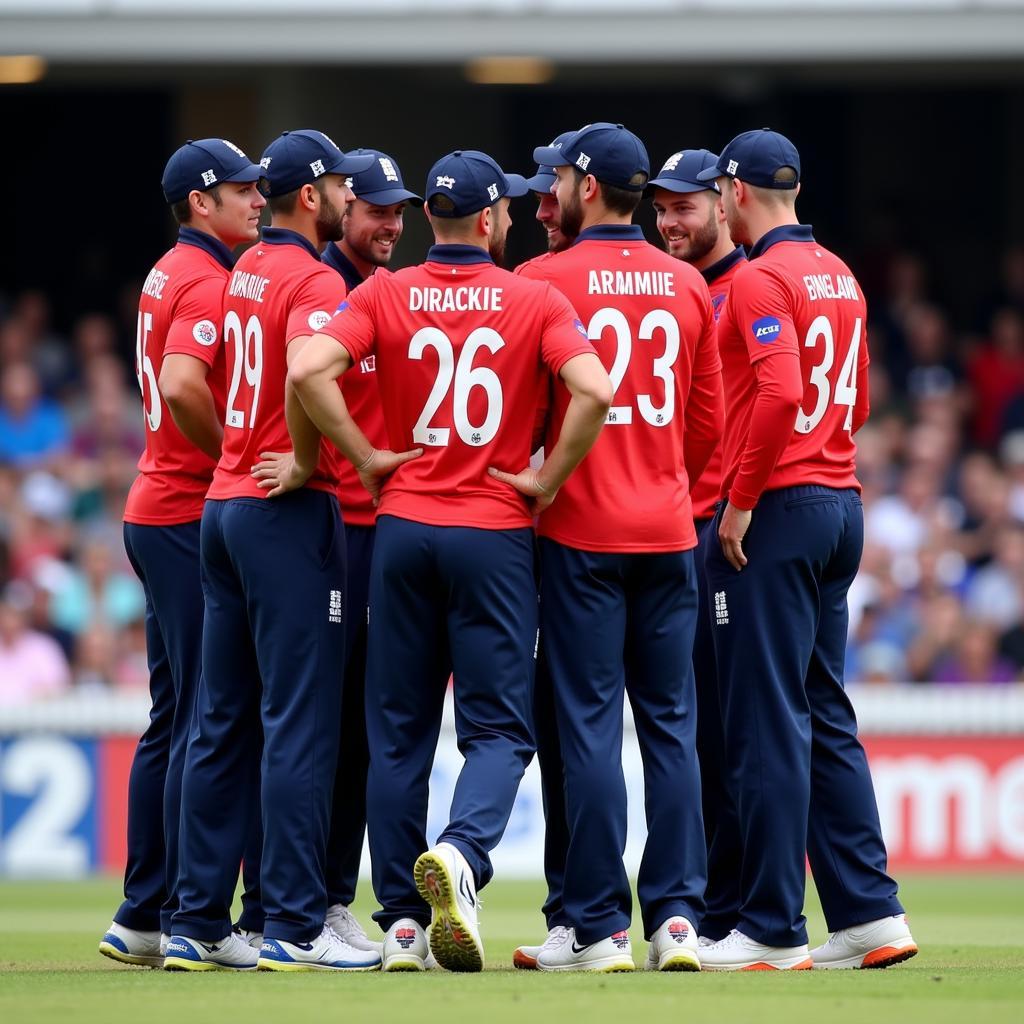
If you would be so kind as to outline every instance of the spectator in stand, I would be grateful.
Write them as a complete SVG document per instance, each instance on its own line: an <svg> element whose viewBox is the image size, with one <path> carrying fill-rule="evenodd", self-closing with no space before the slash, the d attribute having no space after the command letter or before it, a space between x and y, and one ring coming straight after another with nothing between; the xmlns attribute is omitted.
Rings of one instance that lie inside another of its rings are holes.
<svg viewBox="0 0 1024 1024"><path fill-rule="evenodd" d="M41 465L64 453L68 442L68 431L63 411L52 401L41 396L39 378L33 367L27 362L15 362L6 366L0 378L0 458L22 466Z"/></svg>
<svg viewBox="0 0 1024 1024"><path fill-rule="evenodd" d="M967 620L960 626L953 649L935 663L929 677L935 683L1005 683L1013 681L1017 676L1016 668L1010 661L999 654L997 632L991 625L975 620Z"/></svg>
<svg viewBox="0 0 1024 1024"><path fill-rule="evenodd" d="M73 672L73 682L77 691L91 690L102 693L112 686L116 673L116 637L113 631L103 624L94 624L83 630L76 639Z"/></svg>
<svg viewBox="0 0 1024 1024"><path fill-rule="evenodd" d="M899 382L903 392L913 398L939 397L957 399L962 373L953 351L950 326L944 313L936 307L928 304L920 304L907 311L905 322L907 351L909 362L905 377Z"/></svg>
<svg viewBox="0 0 1024 1024"><path fill-rule="evenodd" d="M964 619L960 600L952 593L946 592L933 595L922 602L919 617L919 630L906 651L908 680L926 683L933 680L936 666L952 658L963 627Z"/></svg>
<svg viewBox="0 0 1024 1024"><path fill-rule="evenodd" d="M58 695L68 689L70 678L68 664L60 647L52 638L28 628L27 615L32 599L30 586L22 582L16 581L7 585L0 596L0 707L9 707Z"/></svg>
<svg viewBox="0 0 1024 1024"><path fill-rule="evenodd" d="M994 449L1006 428L1024 428L1024 315L1011 307L1003 307L993 315L990 330L990 340L975 350L968 361L968 378L970 382L973 402L972 437L975 444L989 450Z"/></svg>
<svg viewBox="0 0 1024 1024"><path fill-rule="evenodd" d="M101 624L118 629L144 616L145 601L141 586L134 576L117 567L110 545L99 538L85 540L80 552L80 568L74 569L60 590L54 594L51 606L51 615L56 626L78 635L92 625Z"/></svg>

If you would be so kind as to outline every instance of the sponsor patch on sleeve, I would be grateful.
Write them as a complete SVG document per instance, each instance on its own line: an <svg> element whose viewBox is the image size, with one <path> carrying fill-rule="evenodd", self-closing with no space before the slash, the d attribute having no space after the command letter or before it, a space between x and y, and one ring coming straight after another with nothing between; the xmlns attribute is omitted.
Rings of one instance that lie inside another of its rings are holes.
<svg viewBox="0 0 1024 1024"><path fill-rule="evenodd" d="M770 344L777 340L781 332L781 322L775 317L767 316L756 320L752 325L751 329L755 340L760 344Z"/></svg>
<svg viewBox="0 0 1024 1024"><path fill-rule="evenodd" d="M310 328L316 331L321 329L332 319L332 315L326 311L320 310L310 314L307 321Z"/></svg>
<svg viewBox="0 0 1024 1024"><path fill-rule="evenodd" d="M335 315L342 312L346 311L349 307L349 303L347 300L341 302L335 311Z"/></svg>
<svg viewBox="0 0 1024 1024"><path fill-rule="evenodd" d="M201 320L194 325L192 332L195 341L204 346L208 347L214 345L217 339L217 327L211 320Z"/></svg>
<svg viewBox="0 0 1024 1024"><path fill-rule="evenodd" d="M577 331L585 338L589 339L588 331L582 322L577 318L573 323Z"/></svg>

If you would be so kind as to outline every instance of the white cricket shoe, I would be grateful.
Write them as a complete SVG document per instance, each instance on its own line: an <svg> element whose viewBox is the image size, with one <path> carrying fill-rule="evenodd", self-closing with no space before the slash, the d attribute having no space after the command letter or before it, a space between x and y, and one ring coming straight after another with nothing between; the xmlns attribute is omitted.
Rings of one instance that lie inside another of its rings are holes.
<svg viewBox="0 0 1024 1024"><path fill-rule="evenodd" d="M717 940L703 935L698 936L698 948L702 949L709 946L714 945Z"/></svg>
<svg viewBox="0 0 1024 1024"><path fill-rule="evenodd" d="M406 918L398 921L387 931L383 944L383 957L382 970L386 972L420 972L428 969L427 960L431 957L426 931L420 923L412 919Z"/></svg>
<svg viewBox="0 0 1024 1024"><path fill-rule="evenodd" d="M263 937L264 933L245 929L235 926L232 932L250 947L259 951L262 945Z"/></svg>
<svg viewBox="0 0 1024 1024"><path fill-rule="evenodd" d="M884 968L904 961L917 954L918 948L909 929L905 914L898 914L847 928L831 933L827 942L811 951L814 969L853 969Z"/></svg>
<svg viewBox="0 0 1024 1024"><path fill-rule="evenodd" d="M518 969L537 970L537 958L541 951L558 946L568 938L570 929L564 926L554 926L549 931L543 944L528 946L520 946L515 949L513 956L513 966Z"/></svg>
<svg viewBox="0 0 1024 1024"><path fill-rule="evenodd" d="M472 871L461 852L451 844L441 842L421 855L415 863L414 876L417 889L432 911L429 942L431 952L440 966L455 972L480 972L484 965L484 950L478 927L478 900Z"/></svg>
<svg viewBox="0 0 1024 1024"><path fill-rule="evenodd" d="M692 924L685 917L677 916L666 920L656 931L650 941L645 966L647 970L666 971L699 971L701 967L698 951L698 936Z"/></svg>
<svg viewBox="0 0 1024 1024"><path fill-rule="evenodd" d="M256 969L259 953L234 933L230 933L225 937L212 943L178 934L172 935L167 945L163 965L166 971L210 971L233 970L248 971Z"/></svg>
<svg viewBox="0 0 1024 1024"><path fill-rule="evenodd" d="M326 923L333 929L335 933L351 946L357 949L381 954L382 950L382 942L371 940L361 925L348 908L339 903L328 907L326 914Z"/></svg>
<svg viewBox="0 0 1024 1024"><path fill-rule="evenodd" d="M258 955L258 969L263 970L289 972L323 970L364 972L378 970L381 965L381 955L377 952L357 949L346 942L326 923L319 936L309 942L303 943L271 938L265 936Z"/></svg>
<svg viewBox="0 0 1024 1024"><path fill-rule="evenodd" d="M161 944L161 935L159 931L137 931L112 922L100 941L98 950L101 954L121 963L156 968L163 967L163 952Z"/></svg>
<svg viewBox="0 0 1024 1024"><path fill-rule="evenodd" d="M813 965L806 945L791 947L774 947L759 943L734 928L726 937L700 950L700 962L703 969L708 971L797 970L811 969Z"/></svg>
<svg viewBox="0 0 1024 1024"><path fill-rule="evenodd" d="M567 937L561 942L541 951L537 958L537 969L543 971L622 972L635 970L630 941L626 931L621 931L592 944L579 944L576 939L575 930L569 927Z"/></svg>

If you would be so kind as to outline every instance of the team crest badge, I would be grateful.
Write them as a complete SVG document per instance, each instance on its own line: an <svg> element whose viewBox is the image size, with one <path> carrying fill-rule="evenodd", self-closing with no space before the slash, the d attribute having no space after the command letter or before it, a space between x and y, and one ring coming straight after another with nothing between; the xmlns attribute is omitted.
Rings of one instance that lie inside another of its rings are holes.
<svg viewBox="0 0 1024 1024"><path fill-rule="evenodd" d="M198 344L208 347L214 345L217 339L217 329L215 324L209 320L201 320L195 324L192 331L193 337Z"/></svg>
<svg viewBox="0 0 1024 1024"><path fill-rule="evenodd" d="M307 321L310 328L316 331L321 330L332 318L331 314L325 311L321 310L310 314Z"/></svg>

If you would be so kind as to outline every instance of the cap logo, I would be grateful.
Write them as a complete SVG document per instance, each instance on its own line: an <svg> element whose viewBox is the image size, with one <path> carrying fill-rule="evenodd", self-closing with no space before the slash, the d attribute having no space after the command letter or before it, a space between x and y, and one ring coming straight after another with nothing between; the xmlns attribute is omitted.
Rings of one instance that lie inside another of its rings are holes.
<svg viewBox="0 0 1024 1024"><path fill-rule="evenodd" d="M217 178L216 174L211 168L201 173L202 180L205 186L211 186L217 182Z"/></svg>
<svg viewBox="0 0 1024 1024"><path fill-rule="evenodd" d="M662 169L662 173L676 170L677 167L683 155L683 152L678 152L669 157L666 161Z"/></svg>
<svg viewBox="0 0 1024 1024"><path fill-rule="evenodd" d="M591 157L585 153L581 151L578 156L575 162L577 167L584 171L587 170L591 161Z"/></svg>
<svg viewBox="0 0 1024 1024"><path fill-rule="evenodd" d="M335 142L324 132L317 132L317 134L320 134L330 145L336 149L339 149Z"/></svg>
<svg viewBox="0 0 1024 1024"><path fill-rule="evenodd" d="M318 159L310 163L310 167L314 175L318 177L325 173L323 161Z"/></svg>
<svg viewBox="0 0 1024 1024"><path fill-rule="evenodd" d="M390 159L386 157L381 157L378 161L387 181L398 182L399 178L397 171Z"/></svg>
<svg viewBox="0 0 1024 1024"><path fill-rule="evenodd" d="M738 170L738 162L735 160L730 160L727 166L726 173L730 175L735 175Z"/></svg>
<svg viewBox="0 0 1024 1024"><path fill-rule="evenodd" d="M349 189L353 188L353 177L350 176L345 179L345 184Z"/></svg>
<svg viewBox="0 0 1024 1024"><path fill-rule="evenodd" d="M444 175L440 175L436 177L435 187L442 187L450 189L453 189L456 183L454 177Z"/></svg>
<svg viewBox="0 0 1024 1024"><path fill-rule="evenodd" d="M487 193L491 201L496 201L499 197L499 190L495 182L487 187Z"/></svg>
<svg viewBox="0 0 1024 1024"><path fill-rule="evenodd" d="M246 158L245 153L238 147L226 139L221 139L221 142L235 153L235 154L244 159Z"/></svg>
<svg viewBox="0 0 1024 1024"><path fill-rule="evenodd" d="M264 170L268 169L272 161L273 157L265 156L260 161L260 165Z"/></svg>

